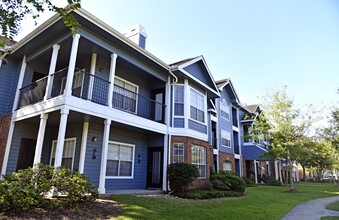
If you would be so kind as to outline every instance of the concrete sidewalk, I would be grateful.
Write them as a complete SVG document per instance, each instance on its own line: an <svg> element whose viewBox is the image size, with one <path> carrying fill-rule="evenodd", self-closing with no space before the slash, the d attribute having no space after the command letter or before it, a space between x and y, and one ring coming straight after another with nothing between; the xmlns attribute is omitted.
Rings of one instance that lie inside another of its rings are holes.
<svg viewBox="0 0 339 220"><path fill-rule="evenodd" d="M334 196L334 197L312 200L301 204L292 209L289 213L284 216L281 220L319 220L321 217L326 216L339 216L339 212L335 211L327 210L325 207L329 204L336 201L339 201L339 196Z"/></svg>

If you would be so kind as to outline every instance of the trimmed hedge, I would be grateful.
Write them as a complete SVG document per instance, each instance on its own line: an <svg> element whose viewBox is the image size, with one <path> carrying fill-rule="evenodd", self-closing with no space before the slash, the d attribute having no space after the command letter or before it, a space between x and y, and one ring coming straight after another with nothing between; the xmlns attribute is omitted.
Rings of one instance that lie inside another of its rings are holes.
<svg viewBox="0 0 339 220"><path fill-rule="evenodd" d="M187 190L188 186L193 182L193 180L199 176L199 172L196 166L192 165L193 164L181 163L173 163L168 166L168 178L170 187L173 192L182 192L186 190Z"/></svg>
<svg viewBox="0 0 339 220"><path fill-rule="evenodd" d="M231 173L227 172L222 172L215 174L211 175L210 181L212 184L214 189L229 191L233 191L241 193L244 193L246 186L246 184L244 180L240 177Z"/></svg>
<svg viewBox="0 0 339 220"><path fill-rule="evenodd" d="M243 196L243 194L239 192L229 191L210 190L189 190L191 191L180 192L172 194L181 198L192 199L210 199L215 198L234 197L238 197Z"/></svg>
<svg viewBox="0 0 339 220"><path fill-rule="evenodd" d="M62 206L77 206L79 202L87 202L95 200L98 196L96 189L91 185L86 177L79 173L63 167L55 169L53 166L39 164L34 168L30 168L9 174L3 175L3 178L0 182L0 210L4 211L8 210L21 211L29 209L33 207L37 207L56 208ZM57 197L57 199L49 200L45 200L45 194L50 193L53 188L55 192L57 192L63 195L62 197Z"/></svg>

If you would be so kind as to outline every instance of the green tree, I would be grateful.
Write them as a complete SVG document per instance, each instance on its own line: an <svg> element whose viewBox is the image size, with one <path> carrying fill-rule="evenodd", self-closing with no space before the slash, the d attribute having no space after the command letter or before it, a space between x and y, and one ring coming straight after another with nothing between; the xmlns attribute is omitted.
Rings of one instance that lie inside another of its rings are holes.
<svg viewBox="0 0 339 220"><path fill-rule="evenodd" d="M11 39L19 33L21 25L21 21L28 16L31 16L34 22L45 10L47 10L59 13L63 19L65 26L69 28L74 34L76 31L77 23L73 15L69 13L70 11L80 7L80 0L67 0L68 6L64 8L63 7L59 7L52 3L52 0L1 0L0 5L0 23L2 35L5 39ZM2 43L6 42L3 39Z"/></svg>
<svg viewBox="0 0 339 220"><path fill-rule="evenodd" d="M252 132L254 136L258 136L258 133L262 133L269 137L269 143L265 143L272 147L268 152L261 156L265 158L270 158L275 160L285 158L291 174L292 174L294 162L297 160L300 152L300 144L302 139L308 132L313 120L312 116L313 112L301 113L300 109L295 107L292 99L287 94L285 86L284 88L274 90L272 94L268 94L264 99L264 103L263 107L264 111L265 119L260 121L255 120L254 124L254 129L257 129L256 134ZM294 192L294 187L293 176L290 174L290 191Z"/></svg>
<svg viewBox="0 0 339 220"><path fill-rule="evenodd" d="M297 160L300 164L302 166L303 176L302 178L305 182L306 178L306 168L314 167L316 166L315 163L314 159L315 155L314 151L316 144L316 143L313 139L313 138L306 137L302 137L299 142L300 147L298 149Z"/></svg>

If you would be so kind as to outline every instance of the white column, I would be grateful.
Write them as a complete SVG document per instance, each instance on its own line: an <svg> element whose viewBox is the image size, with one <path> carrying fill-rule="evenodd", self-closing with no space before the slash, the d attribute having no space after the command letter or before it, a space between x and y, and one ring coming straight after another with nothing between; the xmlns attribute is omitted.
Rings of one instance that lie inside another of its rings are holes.
<svg viewBox="0 0 339 220"><path fill-rule="evenodd" d="M89 122L87 121L86 120L83 124L82 138L81 145L80 155L79 162L79 173L83 174L84 172L84 168L86 152L87 141L88 133Z"/></svg>
<svg viewBox="0 0 339 220"><path fill-rule="evenodd" d="M43 144L46 127L47 120L48 118L48 114L44 113L42 113L40 117L40 122L38 134L37 139L36 147L35 151L34 160L33 164L36 165L41 162L41 156Z"/></svg>
<svg viewBox="0 0 339 220"><path fill-rule="evenodd" d="M299 172L298 166L296 166L296 181L300 181Z"/></svg>
<svg viewBox="0 0 339 220"><path fill-rule="evenodd" d="M88 99L91 100L92 98L93 86L94 82L94 78L96 65L97 55L96 53L92 53L91 61L90 72L89 86Z"/></svg>
<svg viewBox="0 0 339 220"><path fill-rule="evenodd" d="M254 164L255 178L255 184L259 183L258 182L257 175L257 162L258 161L254 160Z"/></svg>
<svg viewBox="0 0 339 220"><path fill-rule="evenodd" d="M70 96L72 91L71 92L73 79L75 69L77 53L80 36L81 35L77 34L73 36L73 40L72 44L71 53L69 61L69 65L68 70L67 77L64 94L67 96Z"/></svg>
<svg viewBox="0 0 339 220"><path fill-rule="evenodd" d="M53 82L53 78L52 74L55 73L56 66L58 54L60 47L60 45L56 44L54 46L53 44L53 49L51 59L49 71L46 85L46 89L44 99L44 101L48 99L51 95L52 88Z"/></svg>
<svg viewBox="0 0 339 220"><path fill-rule="evenodd" d="M10 125L7 141L6 146L5 153L2 166L0 179L2 179L2 175L6 174L7 167L9 155L10 150L12 141L13 133L14 132L15 122L12 121Z"/></svg>
<svg viewBox="0 0 339 220"><path fill-rule="evenodd" d="M108 99L108 106L111 107L112 107L112 100L113 96L114 82L115 74L116 64L117 54L112 53L111 56L110 71L109 78L110 86L109 84Z"/></svg>
<svg viewBox="0 0 339 220"><path fill-rule="evenodd" d="M281 168L282 164L281 166L281 161L278 162L279 166L279 170L278 168L280 181L282 183L283 182L282 178L282 174L281 171L282 169Z"/></svg>
<svg viewBox="0 0 339 220"><path fill-rule="evenodd" d="M99 184L99 188L98 190L100 194L105 194L106 191L105 188L106 173L107 161L108 146L110 130L111 120L106 119L104 123L103 145L102 148L101 164L100 175Z"/></svg>
<svg viewBox="0 0 339 220"><path fill-rule="evenodd" d="M25 73L27 65L26 60L26 56L24 55L22 62L20 73L17 86L15 98L13 103L13 107L12 112L14 112L18 106L18 104L20 93L20 89L22 86Z"/></svg>
<svg viewBox="0 0 339 220"><path fill-rule="evenodd" d="M163 165L163 183L162 188L165 192L167 189L167 172L168 160L168 156L167 158L169 144L168 143L168 134L165 134L164 137L164 148Z"/></svg>
<svg viewBox="0 0 339 220"><path fill-rule="evenodd" d="M187 130L188 128L188 120L190 117L190 89L188 84L188 80L186 79L184 79L184 110L185 122L185 126L184 126Z"/></svg>
<svg viewBox="0 0 339 220"><path fill-rule="evenodd" d="M274 161L275 173L275 177L277 181L279 179L278 172L278 161Z"/></svg>
<svg viewBox="0 0 339 220"><path fill-rule="evenodd" d="M55 158L54 167L58 167L61 166L62 161L62 157L64 145L65 136L67 124L68 115L69 113L69 109L65 107L66 108L61 109L60 115L61 113L60 119L58 135L56 150L55 154Z"/></svg>
<svg viewBox="0 0 339 220"><path fill-rule="evenodd" d="M271 175L270 170L270 163L271 162L267 161L267 166L268 168L267 173L269 177Z"/></svg>

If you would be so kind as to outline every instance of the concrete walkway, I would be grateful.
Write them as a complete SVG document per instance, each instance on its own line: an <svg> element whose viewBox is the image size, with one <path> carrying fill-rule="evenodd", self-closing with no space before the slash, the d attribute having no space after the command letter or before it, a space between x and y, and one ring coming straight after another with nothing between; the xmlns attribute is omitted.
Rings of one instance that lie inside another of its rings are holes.
<svg viewBox="0 0 339 220"><path fill-rule="evenodd" d="M322 218L320 217L327 216L339 216L339 212L335 211L327 210L325 207L329 204L336 201L339 201L339 196L334 196L334 197L312 200L301 204L292 209L289 213L284 216L281 220L318 220Z"/></svg>

